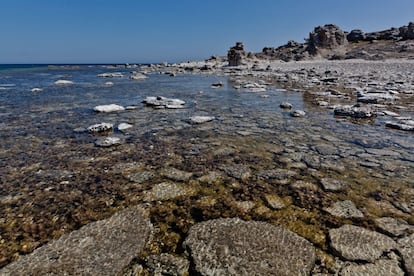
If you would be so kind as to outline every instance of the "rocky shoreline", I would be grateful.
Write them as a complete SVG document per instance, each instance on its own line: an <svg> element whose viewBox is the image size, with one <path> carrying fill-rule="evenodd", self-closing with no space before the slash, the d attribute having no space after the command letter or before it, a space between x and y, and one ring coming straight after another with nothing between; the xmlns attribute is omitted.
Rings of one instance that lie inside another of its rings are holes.
<svg viewBox="0 0 414 276"><path fill-rule="evenodd" d="M56 274L126 275L414 275L414 183L411 178L414 167L414 156L408 153L414 146L403 139L414 134L414 59L363 60L359 59L331 60L324 58L288 62L245 53L241 43L229 50L230 66L227 58L214 57L205 61L142 66L139 73L132 73L133 80L145 81L153 74L164 74L173 77L183 74L203 74L228 77L232 86L242 92L252 93L265 100L277 91L292 91L303 94L309 104L301 109L288 102L281 103L280 108L289 112L293 120L309 120L308 111L317 110L351 123L373 125L380 129L401 132L402 138L395 142L400 150L387 150L378 145L387 136L355 141L356 147L352 147L332 136L294 132L296 141L315 139L315 143L294 143L292 138L266 126L269 135L279 140L263 142L251 137L259 127L248 123L234 135L220 134L220 127L211 126L219 119L225 129L229 119L216 114L189 117L187 124L191 130L168 129L160 134L157 143L141 146L164 160L168 166L155 170L149 165L125 162L106 170L140 185L158 179L164 180L142 190L126 207L109 218L91 223L54 240L0 269L0 275ZM187 101L159 96L149 96L142 102L159 113L166 109L182 110ZM78 131L83 135L112 132L114 124L102 123ZM106 150L122 144L118 137L99 137L94 145ZM93 108L97 113L126 112L131 108L110 104ZM178 131L187 131L194 135L186 140L172 135ZM134 126L127 124L118 124L120 132L130 130ZM384 175L394 178L393 183L381 183ZM224 83L212 83L219 94ZM122 77L118 74L107 73L98 77ZM208 130L220 136L220 141L215 140ZM343 47L342 42L327 48ZM173 151L169 148L163 144L173 144ZM304 47L291 42L291 47ZM410 33L408 27L401 32ZM109 152L117 159L116 152ZM212 155L200 155L204 151Z"/></svg>

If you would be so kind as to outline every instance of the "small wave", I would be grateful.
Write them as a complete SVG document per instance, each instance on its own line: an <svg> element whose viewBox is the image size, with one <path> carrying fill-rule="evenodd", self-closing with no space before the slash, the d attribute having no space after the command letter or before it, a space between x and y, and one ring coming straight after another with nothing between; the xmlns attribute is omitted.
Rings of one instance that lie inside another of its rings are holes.
<svg viewBox="0 0 414 276"><path fill-rule="evenodd" d="M16 86L16 84L0 84L0 87L12 87Z"/></svg>

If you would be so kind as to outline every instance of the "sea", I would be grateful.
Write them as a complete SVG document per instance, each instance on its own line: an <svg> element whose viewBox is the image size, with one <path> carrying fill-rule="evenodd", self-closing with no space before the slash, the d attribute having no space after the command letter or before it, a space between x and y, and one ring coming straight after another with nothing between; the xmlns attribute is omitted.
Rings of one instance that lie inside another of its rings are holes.
<svg viewBox="0 0 414 276"><path fill-rule="evenodd" d="M235 88L233 80L226 76L186 73L178 74L174 77L160 72L149 72L145 80L129 80L130 73L138 68L97 64L83 65L0 65L0 267L51 240L91 222L104 218L125 207L140 204L152 204L153 222L169 223L170 231L185 232L187 226L178 227L176 222L162 220L155 203L144 202L143 195L158 183L172 182L191 186L196 192L185 201L168 201L168 205L183 211L175 213L177 221L184 217L190 222L224 216L236 216L241 212L228 202L253 202L257 205L265 205L263 197L265 193L277 193L293 206L324 216L323 206L337 200L352 200L361 209L379 216L385 214L399 216L412 221L412 216L402 212L403 207L414 202L410 195L414 186L414 137L412 133L386 128L382 117L366 121L356 121L335 117L332 110L317 106L303 93L272 86L265 92L257 93ZM160 96L180 99L186 102L183 109L154 109L141 103L147 96ZM210 205L210 215L192 217L194 207L201 199L215 196L222 201L218 205ZM326 200L321 201L310 199L294 189L296 183L315 186ZM93 110L96 105L117 104L128 108L122 112L98 113ZM85 130L90 126L104 122L113 124L113 130L102 134L92 134ZM321 183L334 179L346 184L337 192L324 192ZM290 102L295 109L304 110L307 114L302 118L293 118L288 110L280 109L281 102ZM120 138L121 144L109 147L98 147L96 140L107 136ZM194 125L189 118L193 116L213 116L214 121ZM120 72L124 77L100 78L99 74ZM55 85L56 80L67 80L74 83L69 85ZM130 124L131 128L121 131L116 127L122 123ZM177 171L191 173L191 177L183 179ZM326 228L321 220L311 227ZM211 85L222 81L223 87L213 89ZM249 217L255 219L253 210ZM164 172L172 169L176 170L171 173ZM32 88L41 88L37 93Z"/></svg>

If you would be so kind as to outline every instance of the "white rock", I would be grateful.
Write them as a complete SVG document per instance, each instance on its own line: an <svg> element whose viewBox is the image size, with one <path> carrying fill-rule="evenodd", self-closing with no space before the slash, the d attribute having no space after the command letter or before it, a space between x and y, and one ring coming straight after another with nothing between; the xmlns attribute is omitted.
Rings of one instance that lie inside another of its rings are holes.
<svg viewBox="0 0 414 276"><path fill-rule="evenodd" d="M295 110L291 112L291 116L294 117L304 117L306 115L305 111L301 110Z"/></svg>
<svg viewBox="0 0 414 276"><path fill-rule="evenodd" d="M105 82L106 87L107 86L111 86L115 84L112 82Z"/></svg>
<svg viewBox="0 0 414 276"><path fill-rule="evenodd" d="M199 124L200 124L212 121L216 118L212 116L193 116L189 118L192 123Z"/></svg>
<svg viewBox="0 0 414 276"><path fill-rule="evenodd" d="M149 78L145 75L141 73L135 72L133 72L130 76L129 78L135 80L141 80Z"/></svg>
<svg viewBox="0 0 414 276"><path fill-rule="evenodd" d="M119 145L121 143L121 139L117 137L106 137L104 138L100 138L95 141L95 145L101 147L108 147L116 145Z"/></svg>
<svg viewBox="0 0 414 276"><path fill-rule="evenodd" d="M99 112L105 112L105 113L109 112L122 111L126 109L122 106L114 104L110 104L108 105L104 105L96 106L94 107L94 111Z"/></svg>
<svg viewBox="0 0 414 276"><path fill-rule="evenodd" d="M141 102L145 103L148 106L152 106L158 108L164 108L175 109L184 108L185 103L186 102L178 99L173 99L160 96L156 97L147 97Z"/></svg>
<svg viewBox="0 0 414 276"><path fill-rule="evenodd" d="M103 132L108 131L113 129L113 124L109 123L100 123L98 124L92 125L87 128L88 131L92 133Z"/></svg>
<svg viewBox="0 0 414 276"><path fill-rule="evenodd" d="M65 80L58 80L53 83L56 85L69 85L73 84L73 81Z"/></svg>
<svg viewBox="0 0 414 276"><path fill-rule="evenodd" d="M133 125L126 123L120 123L117 128L118 128L118 130L122 131L128 129L132 127Z"/></svg>
<svg viewBox="0 0 414 276"><path fill-rule="evenodd" d="M292 104L287 102L284 102L280 104L280 107L284 109L291 109L292 108Z"/></svg>
<svg viewBox="0 0 414 276"><path fill-rule="evenodd" d="M123 77L123 74L119 72L115 72L113 73L103 73L98 75L98 77L107 78L119 77Z"/></svg>
<svg viewBox="0 0 414 276"><path fill-rule="evenodd" d="M33 88L32 87L31 92L41 92L44 90L40 88Z"/></svg>

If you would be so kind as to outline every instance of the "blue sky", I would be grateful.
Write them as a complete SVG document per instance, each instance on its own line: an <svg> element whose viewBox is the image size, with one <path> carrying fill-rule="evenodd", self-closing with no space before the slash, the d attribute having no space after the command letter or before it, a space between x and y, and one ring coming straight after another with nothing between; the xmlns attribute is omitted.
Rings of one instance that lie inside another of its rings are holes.
<svg viewBox="0 0 414 276"><path fill-rule="evenodd" d="M408 0L292 0L125 0L0 0L0 63L109 63L170 62L209 58L212 55L225 55L228 48L238 41L243 41L247 50L256 52L267 46L279 46L291 39L301 42L315 26L333 23L347 31L357 28L367 32L407 25L409 21L414 21L414 0Z"/></svg>

